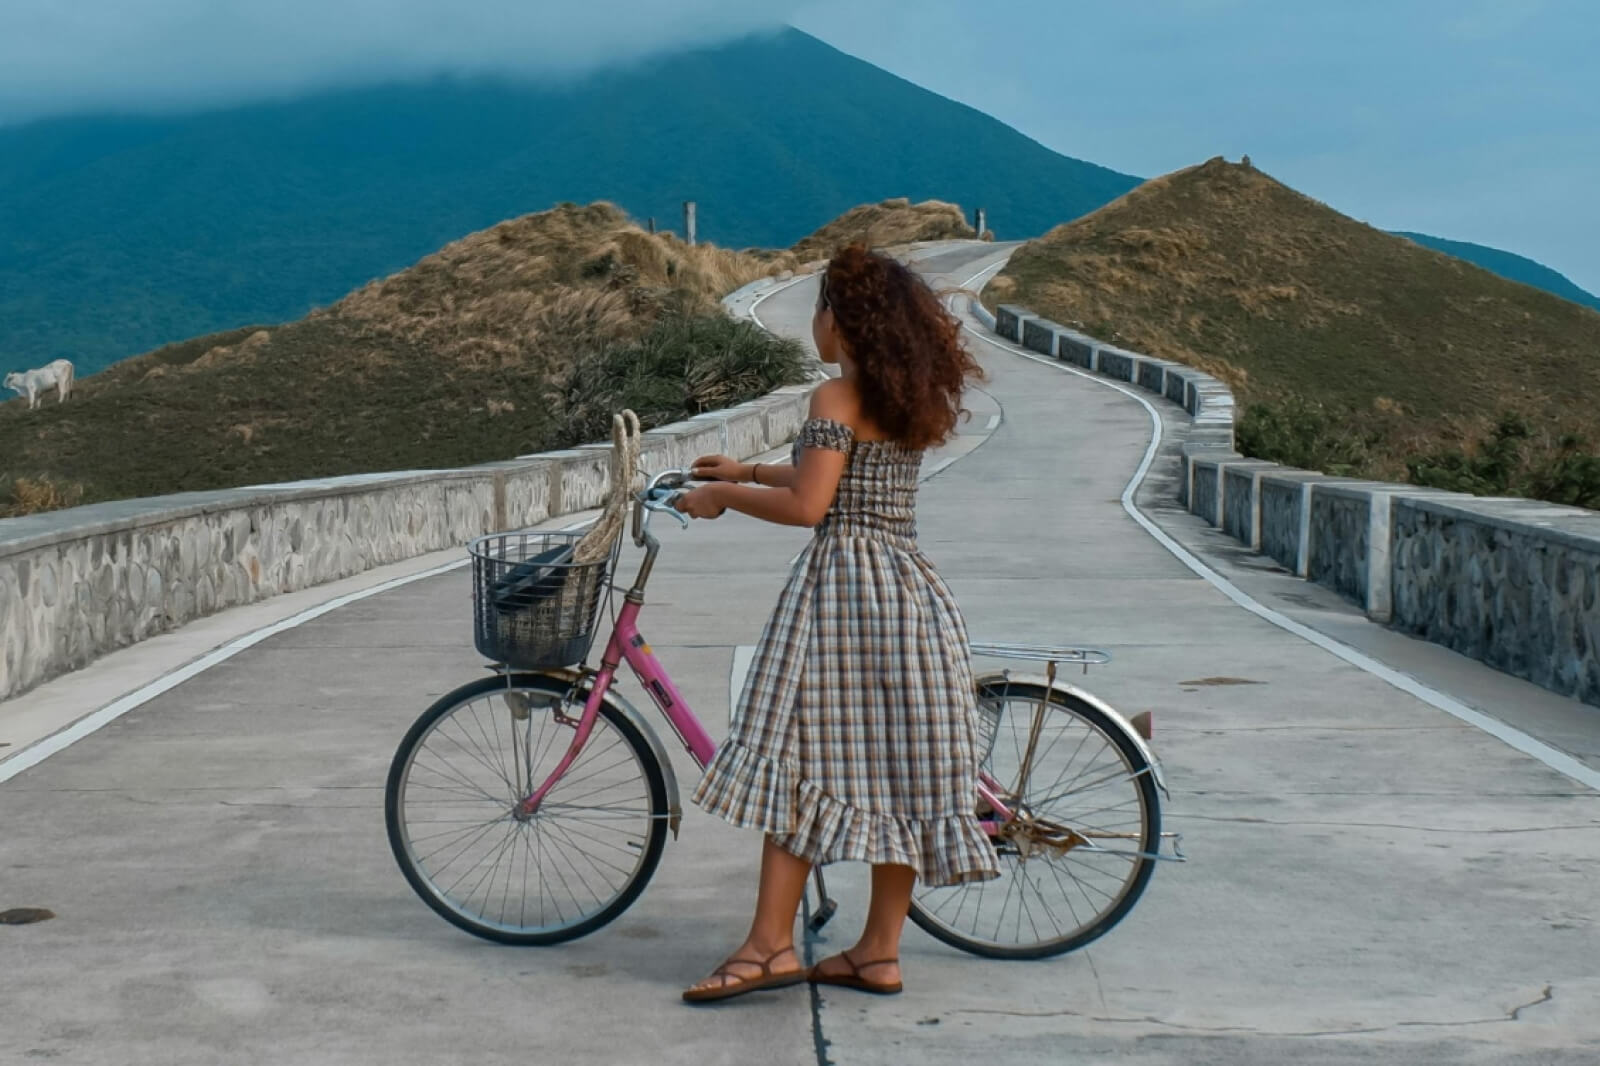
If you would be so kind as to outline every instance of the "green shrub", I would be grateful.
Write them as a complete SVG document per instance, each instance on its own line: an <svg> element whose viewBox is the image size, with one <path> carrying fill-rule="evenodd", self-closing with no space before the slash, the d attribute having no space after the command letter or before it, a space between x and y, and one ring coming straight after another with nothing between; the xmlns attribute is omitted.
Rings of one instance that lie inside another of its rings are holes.
<svg viewBox="0 0 1600 1066"><path fill-rule="evenodd" d="M1274 461L1290 466L1342 476L1358 475L1365 472L1371 461L1372 450L1381 443L1381 434L1372 430L1362 431L1358 420L1343 412L1335 412L1314 401L1294 396L1278 403L1255 403L1248 406L1236 427L1236 446L1242 455Z"/></svg>
<svg viewBox="0 0 1600 1066"><path fill-rule="evenodd" d="M1420 485L1481 495L1519 496L1581 507L1600 508L1600 456L1587 450L1586 440L1576 434L1565 434L1552 443L1540 439L1522 416L1510 412L1501 416L1491 433L1465 447L1438 450L1408 461L1409 480Z"/></svg>
<svg viewBox="0 0 1600 1066"><path fill-rule="evenodd" d="M696 315L673 314L660 320L636 343L616 346L578 357L561 390L563 436L578 441L608 439L612 414L625 408L635 410L646 429L759 397L780 386L804 382L808 357L798 341L772 336L749 322L735 320L720 314Z"/></svg>

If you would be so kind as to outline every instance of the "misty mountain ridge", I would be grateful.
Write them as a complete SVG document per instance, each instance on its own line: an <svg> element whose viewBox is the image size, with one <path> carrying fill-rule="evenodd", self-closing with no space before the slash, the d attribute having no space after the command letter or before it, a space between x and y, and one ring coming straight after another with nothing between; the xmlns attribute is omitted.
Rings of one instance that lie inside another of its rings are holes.
<svg viewBox="0 0 1600 1066"><path fill-rule="evenodd" d="M637 218L677 229L683 200L698 201L700 237L730 247L786 247L855 205L901 196L987 206L997 237L1026 237L1131 190L1138 179L1056 154L986 115L930 93L794 30L628 66L557 87L456 79L337 92L186 117L60 119L0 133L0 287L0 360L28 365L67 356L86 374L163 342L240 325L288 320L406 265L461 235L556 204L606 199Z"/></svg>
<svg viewBox="0 0 1600 1066"><path fill-rule="evenodd" d="M143 350L219 330L292 320L471 232L564 202L611 201L637 219L677 230L684 199L698 202L700 237L729 247L786 247L854 206L899 196L984 207L997 239L1029 238L1107 204L1138 184L1137 178L1056 153L982 113L911 84L793 29L550 83L455 78L336 91L203 113L160 117L79 117L0 130L0 363L10 370L70 357L86 375ZM1566 279L1510 253L1415 237L1513 278L1549 288ZM1595 299L1569 283L1568 299Z"/></svg>

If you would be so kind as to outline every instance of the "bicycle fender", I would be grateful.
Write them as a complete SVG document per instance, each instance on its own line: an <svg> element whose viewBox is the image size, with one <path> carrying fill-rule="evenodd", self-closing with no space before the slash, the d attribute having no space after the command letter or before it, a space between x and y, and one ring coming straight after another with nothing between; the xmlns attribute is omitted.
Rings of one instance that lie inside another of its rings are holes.
<svg viewBox="0 0 1600 1066"><path fill-rule="evenodd" d="M1054 683L1052 690L1069 695L1090 705L1105 715L1127 738L1147 761L1150 766L1156 783L1163 793L1170 799L1170 791L1166 783L1160 762L1147 741L1138 732L1123 714L1098 697L1085 690L1064 682L1058 678ZM1007 682L1024 685L1032 685L1042 689L1050 687L1047 678L1041 675L1023 675L1002 671L984 675L976 679L978 684Z"/></svg>
<svg viewBox="0 0 1600 1066"><path fill-rule="evenodd" d="M672 763L659 736L642 713L614 688L606 692L605 701L637 728L650 746L662 771L667 793L669 820L668 824L674 839L677 839L682 817L679 789ZM587 692L592 688L592 678L572 669L551 669L537 672L556 677Z"/></svg>

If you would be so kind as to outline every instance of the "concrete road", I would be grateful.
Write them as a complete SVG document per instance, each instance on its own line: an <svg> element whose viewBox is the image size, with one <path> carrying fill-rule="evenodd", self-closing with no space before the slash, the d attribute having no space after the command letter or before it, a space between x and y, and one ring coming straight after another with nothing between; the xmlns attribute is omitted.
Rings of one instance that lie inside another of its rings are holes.
<svg viewBox="0 0 1600 1066"><path fill-rule="evenodd" d="M691 810L647 893L608 930L558 949L509 949L478 942L433 916L399 878L383 836L382 783L389 756L411 719L437 695L482 672L470 645L465 572L413 582L273 636L0 785L0 907L49 906L55 920L0 928L0 1061L98 1064L575 1062L634 1063L1130 1063L1594 1064L1600 1056L1600 794L1236 606L1133 523L1117 502L1151 435L1145 409L1114 390L981 344L991 376L960 441L929 461L921 512L924 545L960 595L975 636L1091 641L1113 650L1117 661L1085 682L1120 708L1156 710L1156 741L1174 791L1166 821L1184 834L1191 862L1162 868L1130 918L1086 952L1032 964L964 957L910 929L905 943L906 994L892 1000L792 989L706 1011L681 1007L676 996L740 938L751 901L756 840ZM724 724L734 649L753 642L804 534L734 517L669 531L644 624L659 654L715 731ZM849 943L863 916L864 871L842 867L830 880L843 906L817 953ZM920 255L920 270L960 282L1004 253L966 246ZM803 333L812 291L803 283L765 301L756 311L771 328ZM1171 534L1208 552L1207 532L1148 493L1146 502ZM1472 688L1472 664L1430 661L1438 684ZM1368 627L1372 653L1404 657L1412 643ZM1592 750L1599 725L1575 713L1561 727ZM1505 718L1538 690L1502 681ZM1335 605L1323 607L1330 624L1355 626Z"/></svg>

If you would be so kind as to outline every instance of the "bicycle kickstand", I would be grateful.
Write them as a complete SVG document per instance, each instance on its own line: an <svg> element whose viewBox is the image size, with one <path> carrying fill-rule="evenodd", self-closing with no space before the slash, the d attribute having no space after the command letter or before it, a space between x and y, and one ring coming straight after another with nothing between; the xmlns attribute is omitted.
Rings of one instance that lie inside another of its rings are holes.
<svg viewBox="0 0 1600 1066"><path fill-rule="evenodd" d="M813 872L818 903L807 924L808 931L814 933L819 932L834 915L837 910L837 903L828 896L823 874L822 867L817 865Z"/></svg>

